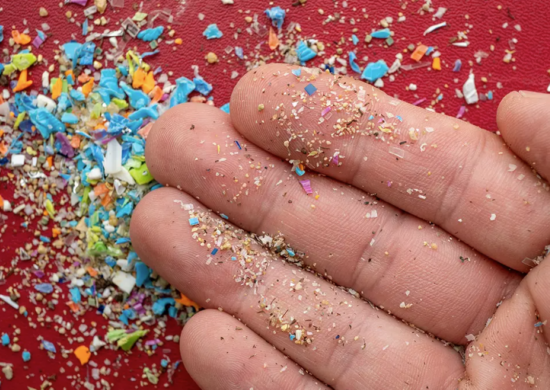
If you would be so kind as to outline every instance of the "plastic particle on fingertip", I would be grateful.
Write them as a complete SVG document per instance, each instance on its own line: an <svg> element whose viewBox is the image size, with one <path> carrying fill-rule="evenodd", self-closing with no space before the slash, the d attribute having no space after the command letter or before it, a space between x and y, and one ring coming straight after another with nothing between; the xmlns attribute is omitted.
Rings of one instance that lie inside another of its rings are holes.
<svg viewBox="0 0 550 390"><path fill-rule="evenodd" d="M301 75L301 68L297 68L299 69L293 69L292 71L293 75L297 76L295 77L300 77Z"/></svg>
<svg viewBox="0 0 550 390"><path fill-rule="evenodd" d="M374 82L381 78L388 72L389 68L383 60L378 61L369 63L363 72L361 76L362 79L365 79L370 82Z"/></svg>
<svg viewBox="0 0 550 390"><path fill-rule="evenodd" d="M310 96L314 94L317 90L317 89L314 85L310 83L304 89Z"/></svg>
<svg viewBox="0 0 550 390"><path fill-rule="evenodd" d="M142 40L146 42L150 42L155 40L159 38L160 36L164 31L164 27L162 26L158 26L158 27L146 29L146 30L141 31L137 34L137 38Z"/></svg>
<svg viewBox="0 0 550 390"><path fill-rule="evenodd" d="M273 27L278 27L276 28L281 29L285 18L286 13L281 7L277 6L266 10L265 11L266 16L271 19Z"/></svg>
<svg viewBox="0 0 550 390"><path fill-rule="evenodd" d="M224 104L224 105L220 107L220 109L228 114L230 113L230 103L228 103Z"/></svg>
<svg viewBox="0 0 550 390"><path fill-rule="evenodd" d="M317 53L307 46L307 45L304 41L300 41L297 46L296 51L299 60L303 63L308 61L316 57Z"/></svg>
<svg viewBox="0 0 550 390"><path fill-rule="evenodd" d="M188 102L188 96L195 88L194 82L184 77L179 77L181 78L176 79L176 88L174 91L170 100L170 108L182 103Z"/></svg>
<svg viewBox="0 0 550 390"><path fill-rule="evenodd" d="M211 255L216 255L218 251L218 248L214 248L211 253Z"/></svg>
<svg viewBox="0 0 550 390"><path fill-rule="evenodd" d="M221 38L224 34L221 32L216 24L211 24L204 30L203 34L208 40Z"/></svg>
<svg viewBox="0 0 550 390"><path fill-rule="evenodd" d="M190 218L189 221L190 226L194 226L199 225L199 219L196 217L192 217L194 218Z"/></svg>
<svg viewBox="0 0 550 390"><path fill-rule="evenodd" d="M391 33L389 29L387 28L384 29L375 31L370 34L373 38L382 39L386 39L390 37L391 35Z"/></svg>

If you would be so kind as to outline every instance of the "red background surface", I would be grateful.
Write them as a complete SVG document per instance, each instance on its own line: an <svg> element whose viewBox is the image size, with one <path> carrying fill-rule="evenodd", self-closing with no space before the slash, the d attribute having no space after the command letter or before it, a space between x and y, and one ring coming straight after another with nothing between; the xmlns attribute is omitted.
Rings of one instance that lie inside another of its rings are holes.
<svg viewBox="0 0 550 390"><path fill-rule="evenodd" d="M432 15L419 15L420 1L374 0L367 1L347 0L348 8L342 8L342 1L310 0L303 6L293 7L289 0L273 2L235 0L235 5L222 5L220 0L197 1L144 0L144 12L168 7L176 17L172 25L185 43L175 51L161 42L161 53L147 61L154 66L162 66L164 71L172 71L175 77L193 77L192 65L200 65L200 74L215 87L212 95L217 106L225 105L236 82L229 77L234 70L243 75L246 71L244 61L224 52L227 46L241 46L248 56L260 42L264 42L261 51L266 56L271 54L265 43L266 36L250 35L243 30L249 25L244 21L245 16L257 13L261 22L267 24L263 11L270 6L278 5L288 10L284 30L291 20L301 24L303 38L315 37L326 43L339 41L343 36L348 42L354 28L358 29L359 44L354 46L349 42L343 46L344 53L356 49L359 65L364 68L363 56L369 56L369 62L383 58L390 66L399 51L403 51L410 43L434 46L441 52L443 69L440 73L427 68L399 72L394 83L385 78L385 92L410 103L426 96L425 108L441 92L445 95L441 103L435 106L437 111L455 116L464 101L455 97L454 88L461 89L470 69L474 71L479 92L493 91L495 98L492 102L481 102L476 106L469 106L464 119L491 131L497 130L495 119L498 103L506 93L515 90L545 91L550 82L550 34L546 1L494 1L434 0L434 7L445 7L449 9L441 20L448 22L449 26L427 36L422 35L426 28L440 21L432 19ZM75 370L66 366L68 360L77 365L75 355L63 360L58 352L56 360L50 360L45 351L39 349L38 334L52 342L60 342L67 348L76 348L55 331L46 327L30 328L26 319L14 315L15 311L4 304L0 308L0 332L13 332L13 326L22 330L19 345L33 354L30 362L24 364L20 354L0 346L0 362L14 363L14 380L9 382L0 374L3 389L25 389L29 386L38 388L46 377L57 374L54 389L74 388L74 382L58 371L62 365L71 375ZM71 39L72 34L82 43L81 28L66 21L65 12L71 9L80 23L83 19L82 7L74 4L59 8L60 1L23 1L3 0L0 4L0 25L4 25L5 40L0 45L0 49L9 48L7 41L12 25L21 31L25 29L24 18L34 39L34 29L46 21L51 27L51 36L41 48L33 51L51 60L59 45ZM122 355L123 362L117 378L112 375L105 378L117 389L138 388L143 367L159 364L162 356L158 353L150 357L136 350L129 354L104 349L91 359L101 367L106 358L112 362ZM8 228L0 238L0 265L7 266L15 256L15 249L32 239L33 229L24 230L19 226L24 219L9 213ZM379 28L378 21L387 16L393 17L394 45L386 49L379 41L368 48L363 41L365 33ZM106 27L116 31L119 21L134 14L131 1L126 0L125 9L108 9L104 16L111 21ZM73 318L74 324L97 322L100 336L106 332L107 321L90 311L84 318ZM175 374L173 388L192 389L196 387L181 367ZM225 35L217 40L206 40L201 33L210 23L216 23ZM458 31L468 31L469 48L452 47L448 42ZM518 39L513 63L507 64L502 61L510 39ZM335 12L345 17L346 23L333 22L323 25L326 16ZM207 65L203 57L210 51L215 52L221 60L216 65ZM0 192L5 199L14 200L11 186L1 183ZM177 344L163 346L171 350L169 354L171 361L179 360ZM19 275L12 275L0 289L0 293L5 293L7 287L20 280ZM32 78L38 84L45 66L33 67ZM479 64L475 63L474 53L481 50L491 54ZM176 322L171 320L166 334L178 335L180 330ZM20 303L30 310L34 309L23 289ZM456 59L462 59L463 67L460 73L451 72ZM140 52L149 51L148 45L133 40L131 46L137 45ZM48 18L39 18L38 6L44 6L49 12ZM59 304L56 313L64 312L65 320L72 316ZM405 89L411 82L419 86L415 93ZM404 23L396 23L400 11L408 18ZM323 63L323 57L316 57L307 66ZM337 50L334 44L327 51L326 59ZM164 373L157 388L163 388L167 378ZM79 371L80 379L87 376L86 366ZM236 41L233 35L239 28L243 31ZM354 27L349 24L349 18L357 19ZM412 62L405 53L404 65ZM198 20L198 13L206 15L203 21ZM521 25L521 33L514 29L515 24ZM488 79L486 85L480 81L480 76ZM503 89L497 89L496 82L502 82ZM319 14L318 9L324 9L324 15ZM271 61L277 61L277 55L273 55Z"/></svg>

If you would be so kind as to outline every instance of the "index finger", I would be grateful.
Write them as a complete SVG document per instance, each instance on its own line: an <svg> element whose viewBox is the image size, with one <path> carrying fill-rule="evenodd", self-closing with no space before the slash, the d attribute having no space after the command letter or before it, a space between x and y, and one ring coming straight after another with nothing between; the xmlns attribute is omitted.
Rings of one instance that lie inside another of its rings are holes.
<svg viewBox="0 0 550 390"><path fill-rule="evenodd" d="M488 256L517 270L526 271L527 266L521 262L527 257L536 257L548 243L550 227L550 196L545 182L534 174L527 165L513 155L499 137L467 123L413 106L393 98L365 83L346 77L278 64L256 68L241 79L234 91L231 100L231 118L236 129L248 139L271 153L289 160L300 160L310 168L369 192L406 211L440 226Z"/></svg>

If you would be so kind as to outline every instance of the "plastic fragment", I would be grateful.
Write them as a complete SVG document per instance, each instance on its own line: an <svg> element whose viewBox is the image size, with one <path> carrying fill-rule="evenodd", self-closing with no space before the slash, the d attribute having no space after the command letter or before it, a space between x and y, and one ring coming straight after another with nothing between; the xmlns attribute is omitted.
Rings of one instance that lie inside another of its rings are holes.
<svg viewBox="0 0 550 390"><path fill-rule="evenodd" d="M271 50L275 50L279 45L279 40L276 33L271 26L269 30L268 44Z"/></svg>
<svg viewBox="0 0 550 390"><path fill-rule="evenodd" d="M117 271L114 276L112 280L112 282L116 285L124 292L128 294L130 294L136 283L136 281L135 277L130 274L127 273L122 271Z"/></svg>
<svg viewBox="0 0 550 390"><path fill-rule="evenodd" d="M17 54L12 56L12 62L19 71L24 70L28 68L33 64L36 62L36 56L31 53L24 53L22 54Z"/></svg>
<svg viewBox="0 0 550 390"><path fill-rule="evenodd" d="M6 346L10 344L10 338L8 334L6 333L2 335L1 341L3 346Z"/></svg>
<svg viewBox="0 0 550 390"><path fill-rule="evenodd" d="M42 340L42 344L45 350L49 351L50 352L56 353L56 349L54 344L48 341L44 340Z"/></svg>
<svg viewBox="0 0 550 390"><path fill-rule="evenodd" d="M204 35L208 40L221 38L224 34L221 32L216 24L210 24L205 30L203 33L203 37Z"/></svg>
<svg viewBox="0 0 550 390"><path fill-rule="evenodd" d="M370 33L371 37L381 39L386 39L390 37L391 35L391 33L389 29L387 28L380 30Z"/></svg>
<svg viewBox="0 0 550 390"><path fill-rule="evenodd" d="M61 132L65 131L65 127L61 121L60 121L53 115L44 108L37 108L37 109L29 111L29 116L32 122L40 132L43 138L46 139L54 132Z"/></svg>
<svg viewBox="0 0 550 390"><path fill-rule="evenodd" d="M193 83L195 84L195 90L202 94L203 95L208 95L212 90L213 89L211 84L207 83L202 77L197 77L193 79Z"/></svg>
<svg viewBox="0 0 550 390"><path fill-rule="evenodd" d="M276 28L281 29L285 18L286 13L281 7L277 6L269 9L265 10L265 14L271 19L273 27L278 27Z"/></svg>
<svg viewBox="0 0 550 390"><path fill-rule="evenodd" d="M432 68L435 70L441 70L441 61L440 57L435 57L433 60L432 64Z"/></svg>
<svg viewBox="0 0 550 390"><path fill-rule="evenodd" d="M175 304L175 300L170 297L166 297L168 298L161 298L154 302L153 306L152 308L154 313L158 315L163 315L166 310L166 306Z"/></svg>
<svg viewBox="0 0 550 390"><path fill-rule="evenodd" d="M141 262L137 262L135 266L136 274L136 285L139 287L143 286L148 279L150 275L152 272L150 268L145 264Z"/></svg>
<svg viewBox="0 0 550 390"><path fill-rule="evenodd" d="M231 103L228 103L224 104L224 105L220 107L220 109L228 114L230 113L230 106L229 104Z"/></svg>
<svg viewBox="0 0 550 390"><path fill-rule="evenodd" d="M301 180L300 183L302 186L304 190L308 195L313 193L311 186L311 184L310 180Z"/></svg>
<svg viewBox="0 0 550 390"><path fill-rule="evenodd" d="M365 79L370 82L374 82L385 75L389 69L387 65L382 59L378 61L369 63L363 72L361 76L362 79Z"/></svg>
<svg viewBox="0 0 550 390"><path fill-rule="evenodd" d="M35 290L36 290L44 294L48 294L53 292L53 287L51 284L47 283L42 283L44 284L38 284L34 286Z"/></svg>
<svg viewBox="0 0 550 390"><path fill-rule="evenodd" d="M300 41L297 46L296 51L298 58L302 63L306 62L312 59L317 56L317 53L307 46L307 45L304 41Z"/></svg>
<svg viewBox="0 0 550 390"><path fill-rule="evenodd" d="M0 25L0 44L3 40L4 38L3 31L4 33L4 29L3 25Z"/></svg>
<svg viewBox="0 0 550 390"><path fill-rule="evenodd" d="M457 59L454 65L453 72L459 72L461 70L462 64L461 60L459 59Z"/></svg>
<svg viewBox="0 0 550 390"><path fill-rule="evenodd" d="M184 77L179 77L181 78L176 79L176 88L170 100L170 107L174 107L176 105L187 102L188 96L195 88L195 84L190 80Z"/></svg>
<svg viewBox="0 0 550 390"><path fill-rule="evenodd" d="M124 335L123 337L118 340L117 345L122 348L121 349L125 351L129 351L137 341L140 338L147 334L149 332L146 330L141 330L128 334Z"/></svg>
<svg viewBox="0 0 550 390"><path fill-rule="evenodd" d="M475 77L473 73L470 73L468 79L463 86L462 91L467 104L473 104L478 103L479 99L475 84Z"/></svg>
<svg viewBox="0 0 550 390"><path fill-rule="evenodd" d="M30 352L26 351L25 350L22 354L22 358L24 362L27 362L31 360L31 356Z"/></svg>
<svg viewBox="0 0 550 390"><path fill-rule="evenodd" d="M447 26L447 23L445 22L443 22L432 26L425 30L425 31L423 35L425 36L430 33L435 31L443 27Z"/></svg>
<svg viewBox="0 0 550 390"><path fill-rule="evenodd" d="M419 62L426 53L428 51L428 47L424 45L419 45L419 47L418 45L412 54L411 53L411 58L416 61Z"/></svg>
<svg viewBox="0 0 550 390"><path fill-rule="evenodd" d="M359 38L354 34L352 34L351 39L352 37L352 42L355 46L356 45L359 43Z"/></svg>
<svg viewBox="0 0 550 390"><path fill-rule="evenodd" d="M194 217L189 219L189 223L192 227L193 226L199 225L199 221L198 218Z"/></svg>
<svg viewBox="0 0 550 390"><path fill-rule="evenodd" d="M164 27L163 26L159 26L155 28L152 28L141 31L137 34L137 38L142 40L146 42L150 42L159 38L160 36L164 31Z"/></svg>
<svg viewBox="0 0 550 390"><path fill-rule="evenodd" d="M31 38L27 34L19 33L19 31L17 30L12 30L12 37L15 43L16 43L23 46L28 44L31 42Z"/></svg>
<svg viewBox="0 0 550 390"><path fill-rule="evenodd" d="M361 74L361 70L359 66L356 62L356 55L354 52L350 52L348 53L350 66L354 72Z"/></svg>
<svg viewBox="0 0 550 390"><path fill-rule="evenodd" d="M74 351L75 356L77 357L81 364L81 365L85 365L89 360L91 357L91 353L88 347L84 345L80 345L82 346L77 347Z"/></svg>
<svg viewBox="0 0 550 390"><path fill-rule="evenodd" d="M310 96L314 94L317 90L317 89L314 85L310 83L304 89Z"/></svg>
<svg viewBox="0 0 550 390"><path fill-rule="evenodd" d="M15 92L19 92L29 87L33 84L32 80L28 80L27 77L27 71L26 69L21 72L15 88L12 90Z"/></svg>
<svg viewBox="0 0 550 390"><path fill-rule="evenodd" d="M145 163L142 164L142 165L137 168L131 169L129 172L133 179L135 180L137 184L142 185L146 184L150 182L154 179Z"/></svg>

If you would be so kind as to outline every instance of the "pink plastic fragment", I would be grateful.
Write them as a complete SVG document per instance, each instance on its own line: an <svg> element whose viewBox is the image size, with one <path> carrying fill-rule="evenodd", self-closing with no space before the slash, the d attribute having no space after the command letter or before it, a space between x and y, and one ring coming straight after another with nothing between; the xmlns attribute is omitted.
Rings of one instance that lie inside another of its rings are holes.
<svg viewBox="0 0 550 390"><path fill-rule="evenodd" d="M420 99L413 103L413 105L417 106L421 104L428 99L424 98L421 98L423 99Z"/></svg>
<svg viewBox="0 0 550 390"><path fill-rule="evenodd" d="M313 193L311 186L311 184L310 180L301 180L300 183L302 186L304 190L308 195Z"/></svg>
<svg viewBox="0 0 550 390"><path fill-rule="evenodd" d="M321 115L323 117L328 113L331 111L331 106L329 106L322 110Z"/></svg>
<svg viewBox="0 0 550 390"><path fill-rule="evenodd" d="M65 3L71 3L78 4L82 6L86 6L88 0L65 0Z"/></svg>
<svg viewBox="0 0 550 390"><path fill-rule="evenodd" d="M333 155L333 160L332 160L335 165L338 165L339 159L339 154L335 153L334 157Z"/></svg>
<svg viewBox="0 0 550 390"><path fill-rule="evenodd" d="M466 108L465 106L461 106L457 114L456 118L458 119L462 118L465 112Z"/></svg>
<svg viewBox="0 0 550 390"><path fill-rule="evenodd" d="M44 41L44 40L40 38L41 37L37 35L32 42L33 46L38 49L42 44Z"/></svg>

